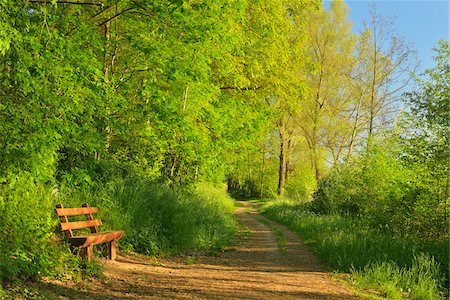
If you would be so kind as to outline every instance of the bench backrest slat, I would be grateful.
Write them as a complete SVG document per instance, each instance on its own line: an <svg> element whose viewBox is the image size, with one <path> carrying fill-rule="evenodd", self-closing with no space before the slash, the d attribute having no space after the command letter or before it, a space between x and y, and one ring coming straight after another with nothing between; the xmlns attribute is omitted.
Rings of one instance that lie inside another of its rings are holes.
<svg viewBox="0 0 450 300"><path fill-rule="evenodd" d="M90 229L91 233L97 233L98 231L96 226L91 226ZM88 213L86 214L87 220L94 220L92 213ZM84 208L90 208L88 204L89 203L85 203L81 206Z"/></svg>
<svg viewBox="0 0 450 300"><path fill-rule="evenodd" d="M56 212L58 216L72 216L84 214L89 214L98 213L98 208L94 207L84 207L80 208L56 208Z"/></svg>
<svg viewBox="0 0 450 300"><path fill-rule="evenodd" d="M86 221L68 222L64 222L60 223L61 229L64 231L68 230L72 230L84 228L93 227L102 225L102 224L101 220L88 220Z"/></svg>

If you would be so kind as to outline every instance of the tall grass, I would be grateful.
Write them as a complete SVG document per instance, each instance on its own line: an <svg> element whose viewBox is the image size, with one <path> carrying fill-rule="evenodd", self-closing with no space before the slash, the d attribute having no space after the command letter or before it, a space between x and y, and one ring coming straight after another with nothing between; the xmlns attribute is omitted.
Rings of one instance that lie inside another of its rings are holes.
<svg viewBox="0 0 450 300"><path fill-rule="evenodd" d="M200 184L196 186L177 190L160 184L144 181L138 181L130 179L117 179L96 191L93 204L101 207L103 211L103 216L109 226L124 229L126 234L122 240L122 247L145 254L156 255L164 255L186 251L204 251L221 249L230 242L234 235L235 229L235 223L232 214L234 202L225 192L207 184Z"/></svg>
<svg viewBox="0 0 450 300"><path fill-rule="evenodd" d="M399 297L421 299L441 299L446 292L444 287L448 282L448 266L449 258L448 241L429 241L408 237L399 238L384 229L371 227L362 219L354 217L345 217L337 215L317 215L311 212L305 204L278 203L272 202L263 207L263 214L276 221L281 222L300 234L303 239L322 260L333 270L353 273L352 277L356 284L362 287L379 289L391 298Z"/></svg>
<svg viewBox="0 0 450 300"><path fill-rule="evenodd" d="M426 254L422 253L415 257L410 268L406 267L402 268L392 261L372 264L365 266L362 270L353 269L353 279L361 288L375 288L383 292L384 296L390 299L401 299L405 298L422 299L435 299L444 298L444 292L440 291L442 275L434 258Z"/></svg>

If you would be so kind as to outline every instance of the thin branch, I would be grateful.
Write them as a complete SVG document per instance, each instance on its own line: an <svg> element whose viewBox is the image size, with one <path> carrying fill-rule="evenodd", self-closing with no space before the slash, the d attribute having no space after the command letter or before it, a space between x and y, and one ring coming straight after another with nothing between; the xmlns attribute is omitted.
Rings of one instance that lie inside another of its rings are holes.
<svg viewBox="0 0 450 300"><path fill-rule="evenodd" d="M126 9L125 9L120 12L116 13L115 15L108 19L104 21L97 25L98 26L100 27L101 26L107 23L116 18L122 14L135 8L136 7L130 7Z"/></svg>
<svg viewBox="0 0 450 300"><path fill-rule="evenodd" d="M242 90L246 91L251 90L257 90L261 88L262 87L236 87L230 86L226 86L224 87L220 87L220 90Z"/></svg>
<svg viewBox="0 0 450 300"><path fill-rule="evenodd" d="M57 1L57 4L63 4L82 5L89 5L98 6L102 6L104 5L100 3L90 2L86 2L68 1ZM29 3L34 3L47 4L51 4L53 3L49 0L28 0Z"/></svg>
<svg viewBox="0 0 450 300"><path fill-rule="evenodd" d="M115 5L117 5L120 1L117 2L112 4L105 7L98 12L90 18L94 18L98 16L107 10Z"/></svg>
<svg viewBox="0 0 450 300"><path fill-rule="evenodd" d="M119 84L117 84L115 88L117 89L118 88L124 84L133 77L133 75L137 72L144 72L149 71L154 69L152 68L148 68L144 69L139 69L133 70L131 71L129 76L125 78L121 78Z"/></svg>

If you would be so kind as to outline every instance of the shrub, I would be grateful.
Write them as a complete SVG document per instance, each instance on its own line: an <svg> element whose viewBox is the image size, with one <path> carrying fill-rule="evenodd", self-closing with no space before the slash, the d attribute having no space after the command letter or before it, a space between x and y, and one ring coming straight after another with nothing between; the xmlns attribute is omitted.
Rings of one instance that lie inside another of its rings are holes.
<svg viewBox="0 0 450 300"><path fill-rule="evenodd" d="M310 201L310 197L312 193L316 187L316 181L315 176L313 172L310 168L298 168L289 174L289 180L287 180L285 188L285 197L293 200L297 202L303 202Z"/></svg>
<svg viewBox="0 0 450 300"><path fill-rule="evenodd" d="M54 276L65 276L76 271L79 262L76 257L70 254L67 248L57 243L57 236L53 233L58 220L54 217L54 209L57 196L56 189L35 182L29 174L21 173L4 179L0 193L0 281L10 280L8 281L24 280L37 277L41 275Z"/></svg>
<svg viewBox="0 0 450 300"><path fill-rule="evenodd" d="M362 216L374 226L388 230L400 235L411 235L434 239L445 238L448 234L448 201L438 201L432 185L427 182L428 173L417 173L419 170L409 168L401 163L394 151L374 146L370 153L366 153L356 157L332 169L328 175L319 182L318 188L313 197L312 207L316 213L337 213L344 215Z"/></svg>

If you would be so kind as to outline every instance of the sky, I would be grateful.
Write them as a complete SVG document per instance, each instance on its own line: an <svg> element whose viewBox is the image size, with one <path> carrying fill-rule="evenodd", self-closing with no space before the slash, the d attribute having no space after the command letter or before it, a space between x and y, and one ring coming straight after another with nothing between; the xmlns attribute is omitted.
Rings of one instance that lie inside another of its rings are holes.
<svg viewBox="0 0 450 300"><path fill-rule="evenodd" d="M405 38L406 41L413 44L417 51L418 57L421 63L420 71L434 66L433 55L432 49L437 46L439 39L449 40L450 21L449 17L450 13L450 0L377 0L377 14L389 18L395 18L395 27L399 35ZM354 31L359 32L362 26L363 20L370 21L370 15L368 5L371 1L365 0L344 0L350 9L349 13L351 21L354 23ZM325 7L329 7L329 1L325 1Z"/></svg>

